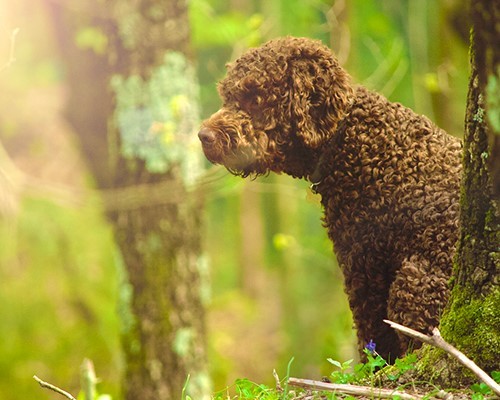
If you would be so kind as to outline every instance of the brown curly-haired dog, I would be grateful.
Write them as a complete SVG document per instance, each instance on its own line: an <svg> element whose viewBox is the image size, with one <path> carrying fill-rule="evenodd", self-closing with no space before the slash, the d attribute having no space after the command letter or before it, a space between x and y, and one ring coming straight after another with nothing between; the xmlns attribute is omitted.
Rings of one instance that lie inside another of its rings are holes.
<svg viewBox="0 0 500 400"><path fill-rule="evenodd" d="M461 166L461 144L426 118L363 87L351 85L350 77L340 66L330 50L318 41L288 37L273 40L256 49L251 49L228 67L227 76L219 83L219 91L224 103L222 108L203 123L199 135L205 155L211 162L223 164L231 173L245 177L266 174L271 171L309 180L315 191L321 195L324 209L324 222L345 278L345 286L357 331L360 352L371 339L376 343L377 352L391 361L408 351L409 339L397 334L382 321L386 318L426 333L438 324L439 317L448 299L448 285L457 235L459 186Z"/></svg>

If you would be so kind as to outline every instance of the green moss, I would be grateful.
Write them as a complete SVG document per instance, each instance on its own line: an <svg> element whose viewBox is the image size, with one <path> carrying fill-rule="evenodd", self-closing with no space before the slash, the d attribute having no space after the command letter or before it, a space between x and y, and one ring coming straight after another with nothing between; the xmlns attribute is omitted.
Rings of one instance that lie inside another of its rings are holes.
<svg viewBox="0 0 500 400"><path fill-rule="evenodd" d="M442 350L438 348L433 347L429 345L425 345L418 351L419 359L416 365L417 372L423 376L431 382L435 381L441 377L445 367L442 360L446 360L446 353Z"/></svg>
<svg viewBox="0 0 500 400"><path fill-rule="evenodd" d="M485 230L491 231L495 232L496 230L497 235L500 235L500 231L498 231L498 226L495 226L497 217L496 216L495 211L492 207L486 212L485 219Z"/></svg>
<svg viewBox="0 0 500 400"><path fill-rule="evenodd" d="M128 274L122 257L120 253L115 254L115 261L117 280L119 282L118 303L117 309L122 325L122 333L127 332L132 329L132 328L135 323L133 314L131 310L131 301L133 294L133 288L129 281Z"/></svg>
<svg viewBox="0 0 500 400"><path fill-rule="evenodd" d="M441 320L440 331L445 340L460 350L483 369L489 372L498 368L498 359L500 352L500 315L498 311L500 307L500 291L496 287L488 296L479 298L465 288L455 289L452 295L453 302ZM429 345L425 345L418 351L419 359L415 369L417 377L444 387L466 387L478 380L475 376L455 358L449 355L440 349Z"/></svg>
<svg viewBox="0 0 500 400"><path fill-rule="evenodd" d="M194 329L189 327L185 327L180 329L175 333L175 337L173 343L173 348L176 354L183 358L187 357L193 350L195 343L196 333Z"/></svg>
<svg viewBox="0 0 500 400"><path fill-rule="evenodd" d="M492 369L497 365L500 352L500 313L497 312L500 308L500 291L496 286L492 292L485 297L479 298L464 288L456 289L452 295L453 301L448 311L441 321L441 331L444 338L460 349L465 349L467 356L486 369Z"/></svg>
<svg viewBox="0 0 500 400"><path fill-rule="evenodd" d="M174 52L167 52L162 64L154 68L148 80L136 75L125 77L117 75L112 78L111 84L116 96L116 106L114 118L121 140L121 154L128 159L142 159L150 173L164 173L174 165L180 165L185 182L193 182L201 170L201 155L195 133L199 126L198 87L194 69L182 53Z"/></svg>
<svg viewBox="0 0 500 400"><path fill-rule="evenodd" d="M415 381L424 381L445 389L455 388L456 389L464 389L477 382L477 378L469 369L464 366L456 359L441 349L429 345L425 345L418 351L419 359L415 367L415 371L412 377Z"/></svg>
<svg viewBox="0 0 500 400"><path fill-rule="evenodd" d="M476 112L473 116L473 120L476 122L481 123L483 123L483 119L484 117L485 111L483 108L479 107L478 108Z"/></svg>

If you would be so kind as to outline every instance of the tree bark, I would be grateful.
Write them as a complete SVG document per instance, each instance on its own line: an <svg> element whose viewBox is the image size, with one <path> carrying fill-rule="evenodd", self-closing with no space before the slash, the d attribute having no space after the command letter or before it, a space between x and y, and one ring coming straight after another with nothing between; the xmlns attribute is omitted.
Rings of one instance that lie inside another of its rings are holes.
<svg viewBox="0 0 500 400"><path fill-rule="evenodd" d="M444 338L458 348L488 373L499 368L500 352L500 296L499 283L500 261L500 208L498 182L498 170L500 163L499 138L500 129L499 118L500 109L499 96L500 71L498 45L500 38L498 23L500 15L499 0L472 0L469 5L473 24L470 53L471 72L466 112L461 203L461 226L452 282L450 301L441 320L441 331ZM426 348L420 366L425 375L432 373L445 385L459 386L467 383L473 378L454 361L447 358L439 350Z"/></svg>
<svg viewBox="0 0 500 400"><path fill-rule="evenodd" d="M202 196L191 188L197 167L197 151L189 146L198 122L195 78L191 60L187 3L182 0L114 0L105 2L74 2L66 8L58 2L49 2L60 42L70 88L67 115L78 136L83 151L99 188L107 189L105 199L106 213L113 226L124 267L120 309L123 325L123 345L125 364L123 387L125 399L161 400L181 398L181 393L190 375L187 391L193 398L208 398L210 389L205 348L205 325L203 301L203 277L204 265L200 246Z"/></svg>

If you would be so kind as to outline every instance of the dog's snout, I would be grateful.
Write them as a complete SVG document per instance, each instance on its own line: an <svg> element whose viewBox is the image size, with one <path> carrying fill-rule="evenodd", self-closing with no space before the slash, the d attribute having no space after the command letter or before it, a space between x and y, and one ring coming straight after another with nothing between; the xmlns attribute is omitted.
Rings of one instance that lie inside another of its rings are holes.
<svg viewBox="0 0 500 400"><path fill-rule="evenodd" d="M200 140L203 144L209 144L214 142L215 140L215 134L211 129L205 128L203 128L199 131L198 136Z"/></svg>

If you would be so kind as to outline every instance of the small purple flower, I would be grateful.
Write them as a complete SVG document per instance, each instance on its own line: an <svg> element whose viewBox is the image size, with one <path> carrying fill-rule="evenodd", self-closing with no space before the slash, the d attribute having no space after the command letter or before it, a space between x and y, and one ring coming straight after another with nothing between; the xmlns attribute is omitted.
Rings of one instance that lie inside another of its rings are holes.
<svg viewBox="0 0 500 400"><path fill-rule="evenodd" d="M376 350L376 343L371 340L370 340L368 344L364 348L372 354L374 354Z"/></svg>

